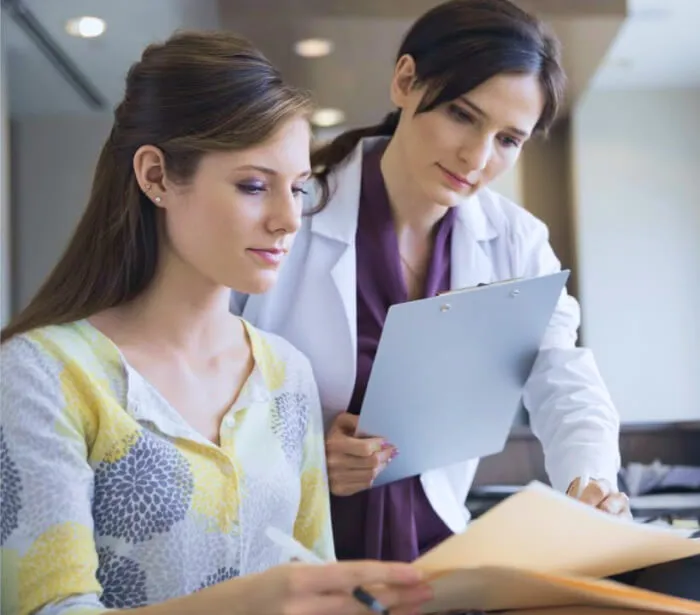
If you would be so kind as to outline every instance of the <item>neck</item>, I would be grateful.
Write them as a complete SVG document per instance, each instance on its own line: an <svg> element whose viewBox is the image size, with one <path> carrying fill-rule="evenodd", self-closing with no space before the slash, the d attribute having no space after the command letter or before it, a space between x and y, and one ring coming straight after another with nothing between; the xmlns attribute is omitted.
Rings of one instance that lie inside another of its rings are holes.
<svg viewBox="0 0 700 615"><path fill-rule="evenodd" d="M435 203L426 202L419 188L405 170L406 166L395 138L392 137L382 157L380 165L387 191L397 233L401 236L404 232L417 233L427 236L447 211L445 207Z"/></svg>
<svg viewBox="0 0 700 615"><path fill-rule="evenodd" d="M230 289L213 283L205 278L167 249L163 248L160 265L156 275L148 289L132 303L116 308L111 319L117 327L119 336L127 343L133 342L137 343L146 342L150 346L155 346L190 355L197 354L217 355L231 346L231 339L244 341L244 334L239 324L229 312Z"/></svg>

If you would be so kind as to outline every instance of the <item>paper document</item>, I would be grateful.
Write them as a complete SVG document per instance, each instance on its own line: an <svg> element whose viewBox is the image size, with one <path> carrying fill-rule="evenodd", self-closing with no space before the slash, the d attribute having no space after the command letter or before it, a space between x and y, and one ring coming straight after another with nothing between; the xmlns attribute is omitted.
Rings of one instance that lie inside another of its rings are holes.
<svg viewBox="0 0 700 615"><path fill-rule="evenodd" d="M700 554L700 541L686 538L669 529L644 525L609 515L535 482L505 500L471 523L465 532L450 538L417 560L414 564L427 573L435 592L435 599L423 612L465 609L497 610L571 606L619 607L682 615L700 615L700 602L684 600L630 587L603 578L615 574Z"/></svg>

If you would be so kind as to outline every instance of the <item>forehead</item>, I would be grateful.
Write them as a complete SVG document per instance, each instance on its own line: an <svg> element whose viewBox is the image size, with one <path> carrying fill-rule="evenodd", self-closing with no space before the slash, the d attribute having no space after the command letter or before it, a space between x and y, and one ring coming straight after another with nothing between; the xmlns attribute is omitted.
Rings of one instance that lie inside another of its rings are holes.
<svg viewBox="0 0 700 615"><path fill-rule="evenodd" d="M289 120L281 125L279 129L263 142L242 150L212 153L205 156L202 161L202 166L207 166L210 171L220 170L226 172L241 166L259 166L269 168L283 175L297 176L307 171L309 167L311 136L310 128L307 120L301 116Z"/></svg>
<svg viewBox="0 0 700 615"><path fill-rule="evenodd" d="M537 75L529 74L499 74L489 79L464 95L463 97L486 113L492 122L499 125L515 127L527 132L531 132L538 120L544 107L545 99L543 88Z"/></svg>

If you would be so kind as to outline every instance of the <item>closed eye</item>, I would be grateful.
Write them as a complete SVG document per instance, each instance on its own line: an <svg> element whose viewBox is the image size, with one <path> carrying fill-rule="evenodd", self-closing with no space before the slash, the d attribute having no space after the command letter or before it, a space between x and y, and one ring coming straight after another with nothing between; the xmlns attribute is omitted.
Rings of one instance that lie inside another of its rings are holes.
<svg viewBox="0 0 700 615"><path fill-rule="evenodd" d="M463 123L473 123L475 119L472 114L468 112L460 106L455 104L450 104L448 107L448 112L451 117L456 120Z"/></svg>
<svg viewBox="0 0 700 615"><path fill-rule="evenodd" d="M236 184L237 189L244 194L249 195L259 195L267 190L266 184L256 183L241 182L241 183Z"/></svg>
<svg viewBox="0 0 700 615"><path fill-rule="evenodd" d="M522 143L520 140L508 135L499 136L499 140L503 146L508 147L519 147Z"/></svg>

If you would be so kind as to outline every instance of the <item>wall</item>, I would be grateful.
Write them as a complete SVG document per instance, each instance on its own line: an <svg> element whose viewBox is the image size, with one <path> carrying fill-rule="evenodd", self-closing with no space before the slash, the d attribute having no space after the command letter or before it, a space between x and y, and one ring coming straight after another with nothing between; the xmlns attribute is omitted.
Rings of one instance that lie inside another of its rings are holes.
<svg viewBox="0 0 700 615"><path fill-rule="evenodd" d="M699 420L700 416L700 216L700 90L670 91L593 92L580 104L574 115L573 142L574 186L580 296L582 303L585 340L593 349L624 422Z"/></svg>
<svg viewBox="0 0 700 615"><path fill-rule="evenodd" d="M10 174L9 115L6 96L7 76L5 60L4 38L0 43L0 326L4 326L7 322L11 312L12 291L11 278L11 220L10 216L9 179Z"/></svg>
<svg viewBox="0 0 700 615"><path fill-rule="evenodd" d="M13 155L12 179L13 183L15 246L15 307L19 309L25 306L56 263L63 251L86 205L95 162L111 127L112 115L95 114L81 116L25 117L12 121Z"/></svg>
<svg viewBox="0 0 700 615"><path fill-rule="evenodd" d="M548 225L552 247L565 268L575 269L575 256L572 226L570 146L570 123L563 119L553 127L546 139L535 138L526 145L522 156L523 202L525 207ZM574 289L575 271L572 271L572 278L569 284L570 291Z"/></svg>

